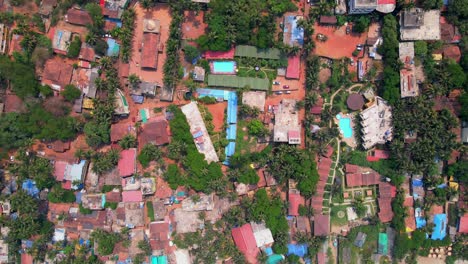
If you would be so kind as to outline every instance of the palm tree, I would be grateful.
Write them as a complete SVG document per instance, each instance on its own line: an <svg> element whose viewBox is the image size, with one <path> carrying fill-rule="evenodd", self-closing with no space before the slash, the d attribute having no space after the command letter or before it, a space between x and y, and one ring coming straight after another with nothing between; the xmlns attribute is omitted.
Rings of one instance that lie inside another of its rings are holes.
<svg viewBox="0 0 468 264"><path fill-rule="evenodd" d="M128 81L132 87L132 88L136 88L141 81L139 77L135 74L132 74L128 76Z"/></svg>

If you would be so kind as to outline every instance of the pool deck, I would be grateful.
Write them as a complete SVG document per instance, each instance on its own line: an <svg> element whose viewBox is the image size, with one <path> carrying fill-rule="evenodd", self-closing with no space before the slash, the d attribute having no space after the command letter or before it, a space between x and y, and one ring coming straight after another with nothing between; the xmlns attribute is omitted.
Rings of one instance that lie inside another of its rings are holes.
<svg viewBox="0 0 468 264"><path fill-rule="evenodd" d="M347 138L344 137L342 132L341 129L339 129L341 137L341 141L345 142L346 144L352 148L356 148L357 147L357 143L355 137L355 128L354 130L355 125L354 120L355 122L355 114L348 114L350 113L345 114L340 112L338 115L342 116L344 118L350 118L350 124L352 128L353 131L353 135L351 137ZM339 121L335 116L333 119L335 123L336 124L337 124L339 128Z"/></svg>

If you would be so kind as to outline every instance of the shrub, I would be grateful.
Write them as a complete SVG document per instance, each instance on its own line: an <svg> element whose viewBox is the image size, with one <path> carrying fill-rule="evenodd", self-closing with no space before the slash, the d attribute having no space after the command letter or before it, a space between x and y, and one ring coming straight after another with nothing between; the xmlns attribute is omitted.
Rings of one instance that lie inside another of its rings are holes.
<svg viewBox="0 0 468 264"><path fill-rule="evenodd" d="M72 102L77 99L80 98L81 94L81 92L78 88L71 84L67 85L66 84L64 91L61 93L65 100Z"/></svg>
<svg viewBox="0 0 468 264"><path fill-rule="evenodd" d="M77 36L75 36L74 40L70 43L67 54L67 57L72 58L77 58L79 55L82 43L80 38Z"/></svg>
<svg viewBox="0 0 468 264"><path fill-rule="evenodd" d="M118 203L116 202L106 202L104 206L105 208L109 208L113 210L117 209L118 205Z"/></svg>

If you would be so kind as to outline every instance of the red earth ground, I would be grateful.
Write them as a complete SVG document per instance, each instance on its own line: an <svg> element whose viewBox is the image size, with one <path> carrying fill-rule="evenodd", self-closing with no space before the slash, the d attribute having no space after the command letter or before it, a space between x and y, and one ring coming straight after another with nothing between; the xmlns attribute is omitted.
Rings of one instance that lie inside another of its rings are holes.
<svg viewBox="0 0 468 264"><path fill-rule="evenodd" d="M223 129L223 125L225 124L224 116L225 118L225 111L227 107L227 102L218 102L220 103L205 105L213 116L213 118L212 122L215 128L214 127L214 132L219 132Z"/></svg>

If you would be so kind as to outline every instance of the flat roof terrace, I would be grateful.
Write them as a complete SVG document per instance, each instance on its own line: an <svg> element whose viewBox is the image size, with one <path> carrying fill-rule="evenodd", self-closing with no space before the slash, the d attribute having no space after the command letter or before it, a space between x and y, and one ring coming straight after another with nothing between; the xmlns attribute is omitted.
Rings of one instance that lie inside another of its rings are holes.
<svg viewBox="0 0 468 264"><path fill-rule="evenodd" d="M418 12L409 10L411 11L404 11L400 19L400 36L401 40L439 40L440 38L440 12L439 10L421 11Z"/></svg>
<svg viewBox="0 0 468 264"><path fill-rule="evenodd" d="M200 112L196 103L192 102L188 104L181 107L182 112L184 113L190 126L191 132L194 138L195 143L199 152L205 155L205 159L208 163L213 162L218 162L219 160L207 130Z"/></svg>

